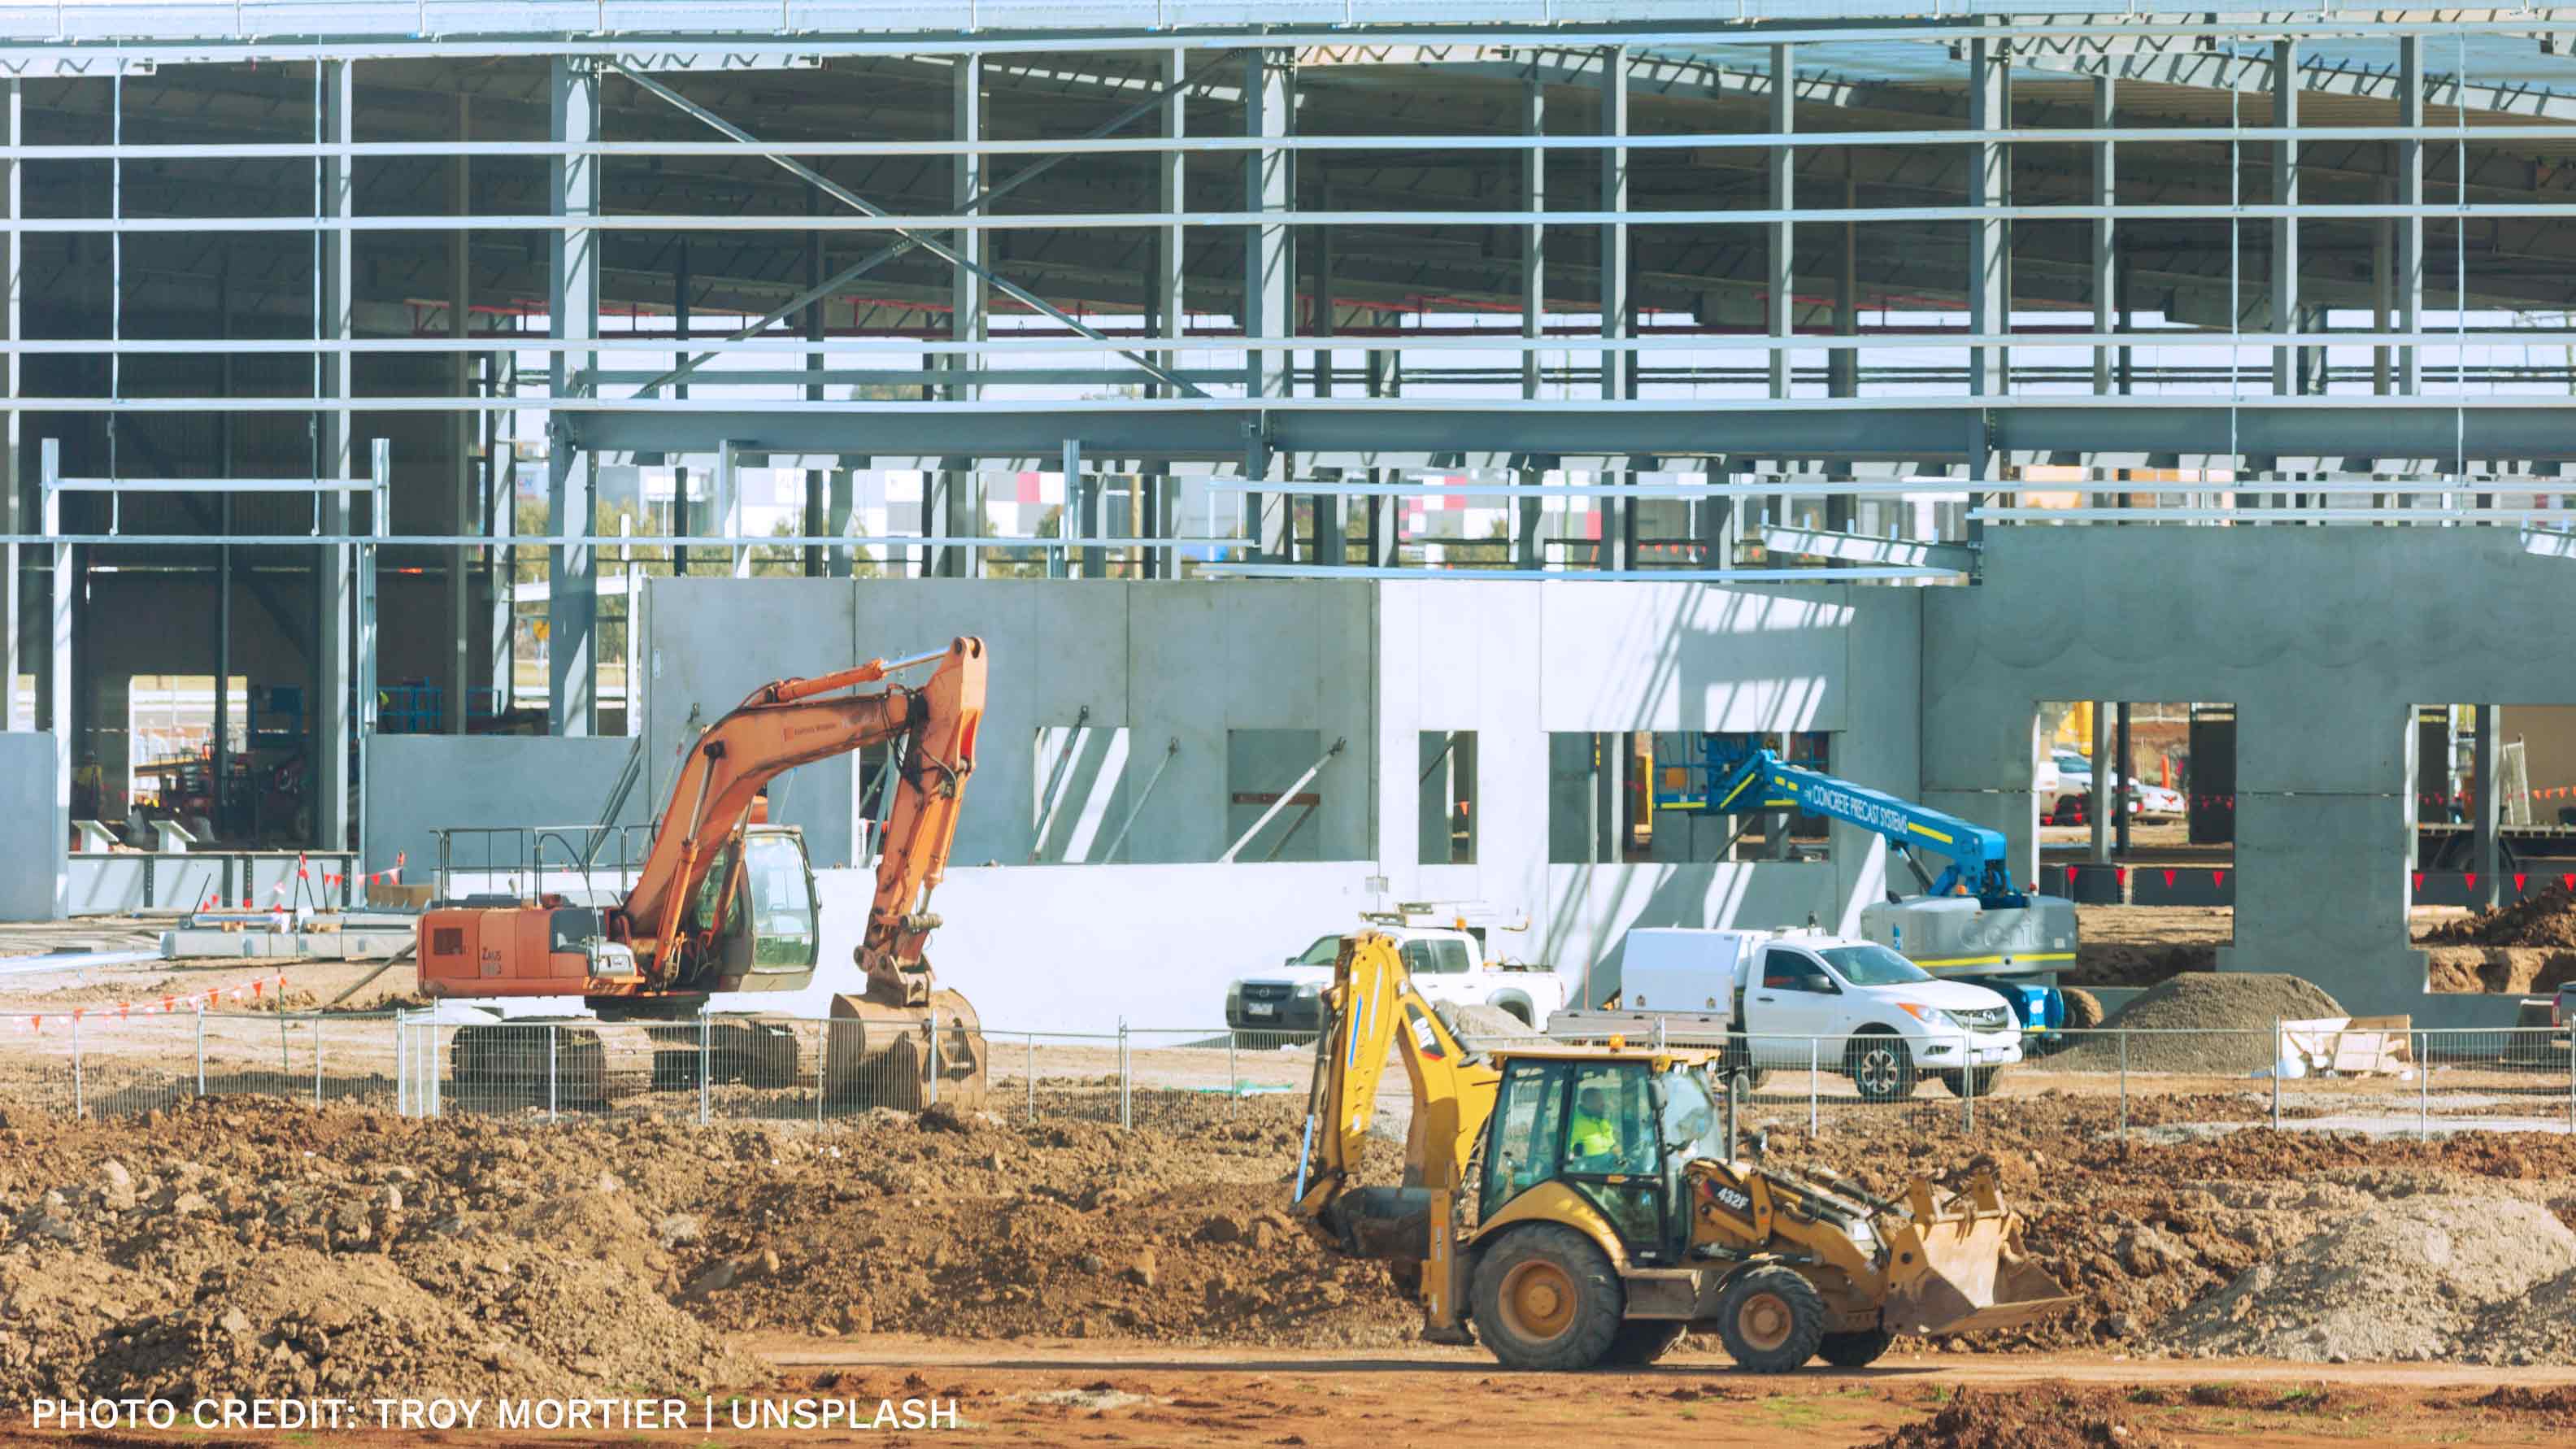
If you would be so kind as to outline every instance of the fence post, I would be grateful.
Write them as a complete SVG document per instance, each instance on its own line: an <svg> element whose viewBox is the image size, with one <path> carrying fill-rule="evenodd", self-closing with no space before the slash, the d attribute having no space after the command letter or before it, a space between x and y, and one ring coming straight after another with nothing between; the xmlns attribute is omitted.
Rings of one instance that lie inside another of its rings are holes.
<svg viewBox="0 0 2576 1449"><path fill-rule="evenodd" d="M548 1055L547 1100L549 1123L559 1122L559 1089L558 1074L559 1052L559 1027L553 1023L547 1023Z"/></svg>
<svg viewBox="0 0 2576 1449"><path fill-rule="evenodd" d="M196 1078L197 1096L201 1099L207 1095L205 1061L205 1013L201 1005L196 1011L195 1034Z"/></svg>
<svg viewBox="0 0 2576 1449"><path fill-rule="evenodd" d="M292 1078L291 1049L289 1041L288 1025L282 1003L280 1002L276 1013L280 1028L281 1078Z"/></svg>
<svg viewBox="0 0 2576 1449"><path fill-rule="evenodd" d="M1228 1027L1227 1042L1229 1073L1229 1110L1241 1100L1242 1093L1237 1064L1237 1043L1235 1029Z"/></svg>
<svg viewBox="0 0 2576 1449"><path fill-rule="evenodd" d="M72 1058L75 1088L75 1118L85 1117L85 1089L80 1028L81 1016L77 1011L72 1015L71 1028Z"/></svg>
<svg viewBox="0 0 2576 1449"><path fill-rule="evenodd" d="M1973 1037L1963 1029L1962 1038L1962 1068L1960 1074L1960 1093L1963 1117L1963 1131L1972 1136L1975 1128L1974 1106L1975 1084L1975 1071Z"/></svg>
<svg viewBox="0 0 2576 1449"><path fill-rule="evenodd" d="M2281 1019L2276 1015L2272 1037L2272 1044L2274 1059L2271 1068L2271 1128L2277 1132L2282 1127L2281 1088L2285 1052L2282 1037Z"/></svg>
<svg viewBox="0 0 2576 1449"><path fill-rule="evenodd" d="M1026 1052L1024 1076L1026 1091L1028 1120L1034 1122L1036 1114L1035 1107L1034 1030L1026 1035Z"/></svg>
<svg viewBox="0 0 2576 1449"><path fill-rule="evenodd" d="M1808 1082L1809 1132L1811 1142L1820 1135L1819 1071L1820 1039L1811 1036Z"/></svg>
<svg viewBox="0 0 2576 1449"><path fill-rule="evenodd" d="M702 1127L710 1122L711 1030L711 1024L702 1004L698 1021L700 1027L698 1072L699 1082L698 1121Z"/></svg>
<svg viewBox="0 0 2576 1449"><path fill-rule="evenodd" d="M313 1020L315 1043L315 1104L318 1108L324 1104L324 1018L317 1013Z"/></svg>
<svg viewBox="0 0 2576 1449"><path fill-rule="evenodd" d="M927 1105L935 1106L938 1101L939 1061L939 1021L936 1007L933 1003L927 1010L928 1036L928 1047L926 1055L927 1071L927 1086L926 1099Z"/></svg>
<svg viewBox="0 0 2576 1449"><path fill-rule="evenodd" d="M2120 1029L2117 1039L2119 1102L2119 1137L2123 1144L2127 1143L2129 1131L2128 1029Z"/></svg>
<svg viewBox="0 0 2576 1449"><path fill-rule="evenodd" d="M826 1019L818 1024L818 1050L816 1070L816 1085L815 1124L819 1127L824 1120L828 1070L828 1060L831 1043L830 1020Z"/></svg>
<svg viewBox="0 0 2576 1449"><path fill-rule="evenodd" d="M1132 1126L1131 1103L1131 1072L1128 1023L1122 1015L1118 1024L1117 1051L1119 1083L1119 1120L1122 1131Z"/></svg>
<svg viewBox="0 0 2576 1449"><path fill-rule="evenodd" d="M2420 1143L2429 1140L2429 1083L2430 1061L2429 1054L2430 1030L2417 1032L2418 1085L2418 1135Z"/></svg>

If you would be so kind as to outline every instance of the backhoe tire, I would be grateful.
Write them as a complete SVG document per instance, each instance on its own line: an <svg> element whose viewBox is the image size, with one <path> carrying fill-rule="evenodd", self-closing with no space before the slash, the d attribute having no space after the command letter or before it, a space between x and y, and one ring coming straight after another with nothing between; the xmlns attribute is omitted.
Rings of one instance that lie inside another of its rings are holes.
<svg viewBox="0 0 2576 1449"><path fill-rule="evenodd" d="M2003 1068L1998 1065L1974 1069L1973 1088L1974 1095L1981 1099L1991 1095L1994 1082ZM1944 1071L1936 1074L1944 1087L1955 1097L1964 1096L1962 1078L1966 1073L1959 1071Z"/></svg>
<svg viewBox="0 0 2576 1449"><path fill-rule="evenodd" d="M1602 1367L1643 1367L1659 1361L1685 1334L1688 1325L1672 1321L1632 1319L1621 1324L1601 1362Z"/></svg>
<svg viewBox="0 0 2576 1449"><path fill-rule="evenodd" d="M1892 1033L1872 1033L1853 1037L1845 1051L1844 1070L1854 1083L1857 1094L1864 1101L1874 1103L1898 1102L1911 1097L1918 1077L1906 1040Z"/></svg>
<svg viewBox="0 0 2576 1449"><path fill-rule="evenodd" d="M1477 1335L1506 1368L1578 1372L1603 1362L1624 1323L1624 1289L1609 1258L1590 1240L1572 1228L1542 1223L1513 1228L1483 1252L1472 1275L1470 1295Z"/></svg>
<svg viewBox="0 0 2576 1449"><path fill-rule="evenodd" d="M1748 1268L1729 1281L1717 1307L1720 1340L1738 1367L1751 1372L1775 1374L1794 1372L1817 1354L1825 1334L1826 1308L1819 1292L1804 1277L1784 1265L1768 1264Z"/></svg>
<svg viewBox="0 0 2576 1449"><path fill-rule="evenodd" d="M2100 1028L2107 1016L2100 998L2092 993L2081 989L2066 988L2061 991L2064 1008L2064 1028L2071 1031L2086 1031Z"/></svg>
<svg viewBox="0 0 2576 1449"><path fill-rule="evenodd" d="M1894 1342L1894 1335L1883 1328L1857 1331L1823 1334L1817 1355L1830 1365L1845 1369L1860 1369L1868 1366L1880 1358Z"/></svg>

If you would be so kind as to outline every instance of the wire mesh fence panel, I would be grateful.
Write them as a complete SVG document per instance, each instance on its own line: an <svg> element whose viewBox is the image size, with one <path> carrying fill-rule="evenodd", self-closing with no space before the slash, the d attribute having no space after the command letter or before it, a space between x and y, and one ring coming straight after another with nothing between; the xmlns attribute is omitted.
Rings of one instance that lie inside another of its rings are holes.
<svg viewBox="0 0 2576 1449"><path fill-rule="evenodd" d="M197 1013L122 1014L112 1011L85 1014L75 1030L70 1018L46 1021L45 1034L58 1037L41 1060L41 1071L54 1078L56 1099L67 1086L71 1100L63 1108L94 1116L124 1115L172 1106L194 1095L194 1079L188 1069ZM60 1066L56 1066L55 1048L64 1055ZM10 1102L24 1100L13 1093Z"/></svg>
<svg viewBox="0 0 2576 1449"><path fill-rule="evenodd" d="M396 1037L390 1014L371 1013L362 1015L327 1015L316 1018L314 1044L321 1102L386 1109L396 1105Z"/></svg>
<svg viewBox="0 0 2576 1449"><path fill-rule="evenodd" d="M2421 1069L2412 1109L2419 1126L2428 1130L2467 1127L2501 1130L2576 1131L2576 1076L2565 1032L2544 1027L2428 1030L2411 1033L2410 1045Z"/></svg>
<svg viewBox="0 0 2576 1449"><path fill-rule="evenodd" d="M1030 1119L1053 1118L1116 1122L1120 1119L1122 1052L1117 1034L1005 1031L986 1030L993 1075L992 1109Z"/></svg>
<svg viewBox="0 0 2576 1449"><path fill-rule="evenodd" d="M207 1096L249 1094L298 1098L309 1103L315 1100L315 1077L310 1020L272 1011L231 1014L208 1013L203 1019L203 1083Z"/></svg>

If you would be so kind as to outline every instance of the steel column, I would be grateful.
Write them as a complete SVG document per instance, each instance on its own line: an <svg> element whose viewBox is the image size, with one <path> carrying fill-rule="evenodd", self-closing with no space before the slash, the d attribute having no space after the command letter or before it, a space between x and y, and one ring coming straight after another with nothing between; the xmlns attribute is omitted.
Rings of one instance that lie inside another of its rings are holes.
<svg viewBox="0 0 2576 1449"><path fill-rule="evenodd" d="M951 276L950 339L962 344L986 341L991 292L986 280L987 240L981 232L961 230L952 237L957 261ZM947 458L937 479L936 502L924 496L923 532L962 536L981 532L980 485L972 457ZM959 58L951 89L951 133L960 141L980 141L983 136L983 57L970 55ZM972 151L960 151L953 160L950 181L953 204L962 213L972 205L985 187L984 157ZM981 550L954 548L934 549L932 572L941 578L980 575ZM949 383L943 394L952 402L972 402L981 396L980 384L962 380ZM945 359L950 370L968 374L982 367L981 353L959 352Z"/></svg>
<svg viewBox="0 0 2576 1449"><path fill-rule="evenodd" d="M1794 336L1796 302L1794 222L1782 220L1767 225L1766 319L1768 336L1784 340ZM1769 119L1773 134L1786 135L1794 131L1795 109L1794 45L1776 44L1769 47ZM1795 147L1783 143L1767 149L1768 205L1776 211L1787 212L1795 206L1794 187L1797 158ZM1769 390L1773 398L1789 397L1792 389L1794 354L1785 348L1776 348L1768 353Z"/></svg>
<svg viewBox="0 0 2576 1449"><path fill-rule="evenodd" d="M5 204L9 230L0 234L0 268L5 268L5 297L0 297L0 334L13 343L23 338L23 247L15 228L23 213L23 173L14 153L24 140L24 82L12 76L0 82L0 109L4 109L8 153L0 156L0 202ZM22 657L22 615L24 588L19 544L10 542L0 552L0 579L6 582L0 589L0 730L34 729L35 721L19 710L17 682L26 664ZM25 498L19 460L23 439L23 415L17 403L22 387L24 362L14 350L0 359L0 384L6 392L5 438L0 438L0 521L12 536L25 532Z"/></svg>
<svg viewBox="0 0 2576 1449"><path fill-rule="evenodd" d="M2116 222L2104 215L2092 223L2092 294L2094 331L2108 334L2119 325ZM2104 140L2092 145L2092 191L2096 206L2117 205L2117 143ZM2102 74L2092 81L2092 115L2096 127L2107 131L2116 125L2116 79ZM2114 390L2116 349L2097 345L2093 353L2094 392L2107 395Z"/></svg>
<svg viewBox="0 0 2576 1449"><path fill-rule="evenodd" d="M2299 308L2299 220L2286 214L2273 221L2270 313L2276 332L2297 331ZM2273 125L2292 128L2298 124L2299 93L2297 59L2293 41L2284 39L2271 46ZM2272 203L2295 206L2299 201L2299 141L2283 138L2271 147ZM2272 350L2272 390L2280 395L2300 392L2299 349L2280 345Z"/></svg>
<svg viewBox="0 0 2576 1449"><path fill-rule="evenodd" d="M316 844L334 851L348 847L354 822L348 777L357 693L372 697L376 680L352 677L349 633L355 592L352 546L336 544L319 548L315 669L318 677L312 717L314 751L307 775ZM344 349L317 359L322 396L335 405L317 412L317 478L353 477L355 452L350 407L353 357ZM352 231L341 229L316 234L321 258L316 336L343 341L354 333ZM354 62L325 62L319 69L317 126L331 139L345 145L354 135ZM352 161L327 158L318 163L321 212L345 221L356 213ZM348 495L332 491L321 495L317 507L327 535L349 533Z"/></svg>
<svg viewBox="0 0 2576 1449"><path fill-rule="evenodd" d="M2499 833L2501 814L2498 792L2498 766L2501 709L2497 704L2475 704L2471 797L2472 853L2470 868L2475 878L2469 888L2471 908L2492 908L2501 899Z"/></svg>
<svg viewBox="0 0 2576 1449"><path fill-rule="evenodd" d="M1249 339L1284 337L1294 324L1295 290L1292 230L1285 222L1260 224L1245 236L1241 313L1242 333ZM1286 53L1256 48L1245 53L1244 106L1246 135L1272 142L1293 132L1292 74ZM1295 197L1291 152L1268 145L1246 152L1243 210L1250 214L1294 211ZM1263 557L1289 562L1294 544L1293 505L1285 495L1274 500L1279 516L1271 520L1272 496L1257 492L1245 494L1252 533ZM1294 390L1289 353L1264 351L1248 353L1243 376L1247 397L1286 397ZM1269 477L1274 460L1268 441L1256 438L1247 451L1252 476Z"/></svg>
<svg viewBox="0 0 2576 1449"><path fill-rule="evenodd" d="M1524 339L1535 341L1544 335L1546 312L1546 227L1534 221L1522 227L1520 261L1521 332ZM1532 497L1517 501L1513 526L1514 565L1525 570L1543 566L1544 499ZM1546 211L1546 150L1535 145L1521 152L1520 185L1523 210L1536 214ZM1546 134L1545 88L1534 79L1523 82L1520 99L1521 133L1534 139ZM1544 356L1534 348L1522 355L1522 397L1535 400L1544 390ZM1540 459L1531 456L1521 470L1520 482L1533 485L1544 483L1545 470ZM1372 556L1372 565L1384 561Z"/></svg>
<svg viewBox="0 0 2576 1449"><path fill-rule="evenodd" d="M460 546L448 550L446 587L449 622L453 635L441 727L450 734L467 733L471 684L469 548ZM450 416L451 530L460 536L475 531L477 515L473 450L479 420L472 413L460 412ZM469 335L471 284L471 232L460 229L448 234L448 336L463 340ZM451 210L461 218L472 212L470 159L459 154L449 167ZM452 359L451 385L459 396L470 395L472 354L459 350ZM459 140L470 136L470 105L466 94L460 90L453 100Z"/></svg>
<svg viewBox="0 0 2576 1449"><path fill-rule="evenodd" d="M2424 141L2410 137L2397 142L2396 199L2402 211L2396 220L2395 281L2398 331L2412 333L2421 329L2423 315L2424 263L2424 229L2422 217L2409 209L2424 204ZM2399 39L2398 96L2400 125L2422 127L2425 115L2421 38L2408 34ZM2409 343L2398 350L2397 392L2404 394L2420 393L2422 377L2421 349Z"/></svg>
<svg viewBox="0 0 2576 1449"><path fill-rule="evenodd" d="M1968 297L1972 332L1996 335L2008 333L2012 322L2008 276L2009 222L1998 216L1970 222ZM1991 133L2010 124L2009 53L1998 41L1980 38L1969 42L1967 52L1970 128ZM1983 139L1969 148L1969 204L1981 208L1997 208L2007 203L2010 166L2008 149L2003 143ZM2009 350L2001 345L1969 348L1969 392L1978 396L1999 396L2009 389ZM1968 417L1965 447L1971 479L1994 478L2001 452L1992 445L1986 418L1981 414ZM1965 531L1969 542L1982 542L1983 524L1972 517ZM1985 500L1981 492L1971 491L1968 501L1971 511Z"/></svg>
<svg viewBox="0 0 2576 1449"><path fill-rule="evenodd" d="M1632 305L1628 224L1629 154L1624 143L1629 133L1629 56L1624 47L1611 47L1605 54L1600 81L1600 133L1614 141L1600 152L1598 208L1613 219L1599 226L1598 286L1601 336L1610 342L1627 338ZM1604 570L1624 570L1628 565L1625 544L1632 535L1633 501L1605 500L1600 506L1600 540L1594 566ZM1600 396L1615 402L1632 396L1635 362L1634 353L1604 346L1600 353Z"/></svg>
<svg viewBox="0 0 2576 1449"><path fill-rule="evenodd" d="M595 506L595 449L579 445L557 419L548 425L548 500L550 532L559 540L549 549L548 646L550 673L549 730L556 735L588 736L596 733L596 551L581 540L593 532ZM579 342L597 338L600 285L600 235L596 231L566 228L549 234L549 330L552 337ZM550 67L550 131L555 140L589 142L597 137L600 114L597 71L584 63L557 56ZM549 163L550 199L553 215L576 220L600 214L600 160L573 154ZM595 395L596 352L558 350L549 357L550 395L557 397Z"/></svg>

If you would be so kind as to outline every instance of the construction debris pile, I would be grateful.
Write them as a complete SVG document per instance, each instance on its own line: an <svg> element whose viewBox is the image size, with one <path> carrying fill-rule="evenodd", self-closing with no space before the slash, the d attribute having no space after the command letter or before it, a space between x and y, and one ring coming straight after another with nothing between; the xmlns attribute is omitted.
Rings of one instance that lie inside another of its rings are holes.
<svg viewBox="0 0 2576 1449"><path fill-rule="evenodd" d="M2421 934L2417 943L2429 948L2431 988L2446 992L2547 993L2576 978L2576 894L2562 885L2549 887L2512 903L2439 923Z"/></svg>

